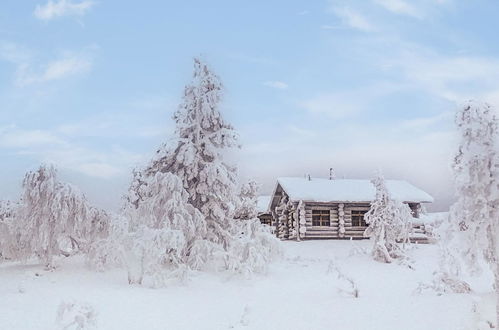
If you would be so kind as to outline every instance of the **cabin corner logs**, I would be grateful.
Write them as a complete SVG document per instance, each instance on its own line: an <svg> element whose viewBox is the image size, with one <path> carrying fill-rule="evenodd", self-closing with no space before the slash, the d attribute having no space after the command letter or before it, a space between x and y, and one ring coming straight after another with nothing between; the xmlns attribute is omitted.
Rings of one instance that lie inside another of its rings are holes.
<svg viewBox="0 0 499 330"><path fill-rule="evenodd" d="M281 194L279 202L273 211L269 214L261 215L270 218L263 220L271 225L275 226L275 232L277 237L283 240L324 239L360 239L364 238L364 232L367 226L364 220L364 214L370 209L370 203L325 202L317 202L291 201L285 192L281 190ZM420 207L420 203L408 203L415 218L419 217Z"/></svg>

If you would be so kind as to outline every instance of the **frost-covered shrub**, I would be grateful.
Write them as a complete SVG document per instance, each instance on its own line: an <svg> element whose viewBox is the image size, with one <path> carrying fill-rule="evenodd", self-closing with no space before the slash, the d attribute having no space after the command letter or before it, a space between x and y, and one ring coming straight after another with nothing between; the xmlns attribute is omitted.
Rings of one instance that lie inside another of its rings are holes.
<svg viewBox="0 0 499 330"><path fill-rule="evenodd" d="M16 217L17 209L18 205L13 203L9 201L0 201L0 261L4 259L16 259L19 250L18 245L18 237L16 234Z"/></svg>
<svg viewBox="0 0 499 330"><path fill-rule="evenodd" d="M381 262L389 263L398 258L404 258L405 254L404 247L399 242L407 243L409 239L409 235L412 226L411 223L412 216L409 207L401 202L392 199L389 194L383 177L380 173L372 182L375 186L376 190L376 198L371 205L370 209L365 215L365 221L369 226L365 231L364 235L371 238L373 242L372 254L374 259Z"/></svg>
<svg viewBox="0 0 499 330"><path fill-rule="evenodd" d="M273 235L272 235L269 228L261 223L258 219L235 221L236 234L230 246L227 256L227 269L233 270L241 273L245 275L249 275L254 272L261 273L265 272L269 263L274 259L281 254L280 241Z"/></svg>
<svg viewBox="0 0 499 330"><path fill-rule="evenodd" d="M472 291L470 285L466 282L452 275L447 272L435 272L433 275L433 279L430 284L420 283L416 291L420 293L425 290L432 290L438 294L449 293L471 293Z"/></svg>
<svg viewBox="0 0 499 330"><path fill-rule="evenodd" d="M124 242L125 238L128 234L128 226L129 228L128 220L122 215L110 213L109 217L108 236L94 240L90 246L86 255L86 263L91 268L99 271L103 271L112 267L119 267L124 266Z"/></svg>
<svg viewBox="0 0 499 330"><path fill-rule="evenodd" d="M235 212L235 218L244 220L253 219L257 217L258 213L257 208L258 198L259 186L257 182L253 180L250 180L244 184L240 187L240 191L238 197L238 205Z"/></svg>
<svg viewBox="0 0 499 330"><path fill-rule="evenodd" d="M188 264L193 267L202 267L203 260L207 260L209 255L194 257L189 261L192 252L200 253L205 252L210 254L210 250L193 249L197 241L204 240L207 231L205 217L188 202L188 195L179 177L171 173L158 172L153 175L142 178L142 185L132 184L130 194L132 196L140 195L142 197L134 204L125 204L124 215L127 219L129 225L128 232L125 236L126 263L130 271L139 268L139 280L132 276L131 282L141 282L144 274L153 275L156 279L163 276L162 272L171 272L181 266Z"/></svg>
<svg viewBox="0 0 499 330"><path fill-rule="evenodd" d="M79 302L73 301L64 301L60 303L57 311L56 320L56 330L86 330L97 329L97 314L94 308L90 304L86 303Z"/></svg>
<svg viewBox="0 0 499 330"><path fill-rule="evenodd" d="M76 252L86 252L92 241L107 235L107 229L108 217L106 213L89 205L84 195L74 186L61 182L57 179L55 167L50 166L42 166L36 171L27 173L23 181L23 192L17 214L17 218L11 232L18 239L17 246L17 257L23 259L36 256L42 259L47 267L53 267L53 257L59 255L69 255Z"/></svg>

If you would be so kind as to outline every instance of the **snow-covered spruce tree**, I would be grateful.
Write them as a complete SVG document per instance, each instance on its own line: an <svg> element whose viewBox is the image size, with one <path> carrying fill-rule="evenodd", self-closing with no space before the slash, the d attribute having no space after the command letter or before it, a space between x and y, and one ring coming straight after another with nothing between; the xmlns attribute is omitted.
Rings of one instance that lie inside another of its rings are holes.
<svg viewBox="0 0 499 330"><path fill-rule="evenodd" d="M145 176L151 176L158 172L169 172L179 176L189 195L189 202L205 216L206 220L209 240L215 243L221 243L226 249L231 239L232 221L236 205L237 191L237 172L236 168L227 164L223 158L223 154L226 150L237 146L237 135L232 126L225 122L219 111L223 88L218 76L211 71L206 64L196 58L194 62L193 82L185 87L183 101L174 116L176 126L177 144L170 147L163 145L157 152L157 156L145 171Z"/></svg>
<svg viewBox="0 0 499 330"><path fill-rule="evenodd" d="M497 299L497 324L499 324L499 204L499 164L497 156L498 120L492 107L488 104L469 100L457 113L456 122L460 136L459 148L453 163L457 201L451 208L449 217L454 230L454 235L462 256L471 272L476 273L480 271L480 262L481 256L489 265L495 277L495 287Z"/></svg>
<svg viewBox="0 0 499 330"><path fill-rule="evenodd" d="M257 182L253 180L249 180L249 181L242 185L239 192L238 197L238 204L236 208L235 214L235 218L245 220L252 219L256 218L258 214L257 207L258 198L259 186Z"/></svg>
<svg viewBox="0 0 499 330"><path fill-rule="evenodd" d="M407 242L411 226L411 220L412 216L409 207L401 202L391 198L386 186L383 176L379 173L372 181L376 189L376 198L372 204L370 209L364 216L366 223L369 225L364 234L373 240L372 255L375 260L382 262L389 263L395 259L405 257L404 248L397 242Z"/></svg>
<svg viewBox="0 0 499 330"><path fill-rule="evenodd" d="M222 90L222 86L217 76L211 72L205 64L196 59L193 82L185 88L183 102L174 116L176 127L176 143L162 145L148 165L142 170L135 171L123 211L127 229L119 240L123 242L125 254L124 260L129 270L130 283L140 283L145 275L151 275L159 285L167 278L182 276L186 269L221 268L243 272L262 269L262 263L267 263L276 253L275 238L255 219L240 221L234 220L236 207L242 204L236 190L238 180L236 168L224 163L223 156L226 149L236 146L236 133L223 119L218 111ZM97 253L107 259L110 253ZM254 216L252 210L247 216Z"/></svg>
<svg viewBox="0 0 499 330"><path fill-rule="evenodd" d="M90 243L97 238L107 235L107 227L108 217L106 213L89 205L85 197L78 189L73 186L59 181L54 167L42 165L38 170L27 173L23 181L23 191L14 233L19 237L19 243L20 258L25 259L35 255L43 260L47 268L53 268L53 257L59 255L67 255L79 251L86 251Z"/></svg>

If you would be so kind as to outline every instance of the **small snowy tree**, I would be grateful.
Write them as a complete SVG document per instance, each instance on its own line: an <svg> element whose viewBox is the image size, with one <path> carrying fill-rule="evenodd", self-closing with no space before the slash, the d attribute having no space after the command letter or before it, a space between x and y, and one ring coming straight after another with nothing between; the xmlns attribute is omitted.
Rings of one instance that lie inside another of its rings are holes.
<svg viewBox="0 0 499 330"><path fill-rule="evenodd" d="M259 186L257 182L253 180L249 180L248 182L244 184L240 187L240 191L238 197L238 207L236 208L235 217L237 219L252 219L256 218L258 214L257 207L258 198Z"/></svg>
<svg viewBox="0 0 499 330"><path fill-rule="evenodd" d="M17 249L17 244L18 238L15 233L15 225L16 217L17 205L8 201L0 201L0 260L5 259L12 259L16 257L18 248Z"/></svg>
<svg viewBox="0 0 499 330"><path fill-rule="evenodd" d="M450 210L450 223L456 243L470 271L475 274L481 270L479 260L483 258L489 265L495 277L495 287L497 299L497 325L499 325L499 211L499 164L497 156L498 120L492 107L485 103L469 101L457 113L456 122L461 138L458 150L453 163L457 200Z"/></svg>
<svg viewBox="0 0 499 330"><path fill-rule="evenodd" d="M380 173L372 182L376 189L376 198L372 204L370 209L365 215L365 221L369 226L363 235L370 237L373 241L372 255L375 260L382 262L391 263L394 259L405 257L405 253L403 248L398 242L407 242L411 226L410 220L412 217L409 207L401 202L392 199L386 187L385 181L382 175Z"/></svg>
<svg viewBox="0 0 499 330"><path fill-rule="evenodd" d="M27 258L35 255L42 258L47 268L53 268L53 257L61 254L66 255L74 251L86 251L90 243L98 237L107 235L107 214L90 206L82 193L76 188L71 185L61 182L57 179L55 167L49 166L42 166L36 171L27 173L23 182L23 191L15 230L19 237L19 249L23 258Z"/></svg>

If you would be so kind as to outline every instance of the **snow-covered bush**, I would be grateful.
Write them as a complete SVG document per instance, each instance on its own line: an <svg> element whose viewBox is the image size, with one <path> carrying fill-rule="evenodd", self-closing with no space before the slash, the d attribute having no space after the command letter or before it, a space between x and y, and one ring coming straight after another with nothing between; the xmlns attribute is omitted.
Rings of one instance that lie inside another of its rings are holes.
<svg viewBox="0 0 499 330"><path fill-rule="evenodd" d="M127 219L123 216L119 214L109 213L108 235L107 236L93 241L90 245L86 257L86 263L91 268L99 271L103 271L111 267L120 267L125 265L124 257L124 241L128 233L129 227Z"/></svg>
<svg viewBox="0 0 499 330"><path fill-rule="evenodd" d="M16 235L16 222L15 224L16 219L17 205L9 201L0 201L0 261L4 259L14 259L17 257L18 249L18 238Z"/></svg>
<svg viewBox="0 0 499 330"><path fill-rule="evenodd" d="M238 204L235 213L235 218L244 220L257 218L258 213L257 208L258 198L259 186L257 182L253 180L250 180L244 184L240 187L240 191L238 197Z"/></svg>
<svg viewBox="0 0 499 330"><path fill-rule="evenodd" d="M463 281L447 272L442 272L438 271L433 274L433 279L430 284L420 283L417 289L416 288L416 292L420 293L425 290L431 290L435 292L439 295L445 293L469 293L472 291L470 286L467 282Z"/></svg>
<svg viewBox="0 0 499 330"><path fill-rule="evenodd" d="M370 237L373 241L372 256L377 261L389 263L398 258L404 258L405 254L404 247L399 242L405 243L408 242L410 230L412 226L411 223L412 216L409 207L401 202L391 198L387 189L383 176L380 173L372 182L376 189L376 198L371 205L370 209L365 215L365 222L369 225L364 234L365 236Z"/></svg>
<svg viewBox="0 0 499 330"><path fill-rule="evenodd" d="M155 279L156 285L160 285L160 278L166 276L163 272L172 273L180 267L189 266L197 269L203 267L203 262L209 258L210 249L200 249L201 241L205 239L207 231L205 217L188 202L188 195L179 177L171 173L158 172L153 176L141 177L142 185L131 184L130 196L141 195L137 203L127 204L124 209L124 215L128 221L129 227L124 239L126 254L126 263L129 269L129 273L139 273L131 277L130 282L142 282L143 274L151 274ZM204 252L208 255L192 255L192 252L200 253Z"/></svg>
<svg viewBox="0 0 499 330"><path fill-rule="evenodd" d="M84 195L76 188L71 185L61 182L57 179L55 167L49 166L42 166L36 171L27 173L23 182L23 191L15 226L12 234L19 238L17 249L19 258L25 259L33 256L37 256L42 259L48 268L53 268L53 257L59 255L67 255L80 251L86 252L91 242L107 235L108 223L108 217L106 213L89 205Z"/></svg>
<svg viewBox="0 0 499 330"><path fill-rule="evenodd" d="M269 263L275 258L281 254L280 242L275 236L271 234L269 227L262 225L259 219L255 218L250 220L234 220L235 224L235 237L232 241L227 254L226 261L227 269L233 270L248 276L252 273L257 272L262 273L266 271Z"/></svg>
<svg viewBox="0 0 499 330"><path fill-rule="evenodd" d="M73 301L64 301L59 304L56 316L56 330L86 330L97 329L97 314L94 308L90 304L86 303L79 302Z"/></svg>

